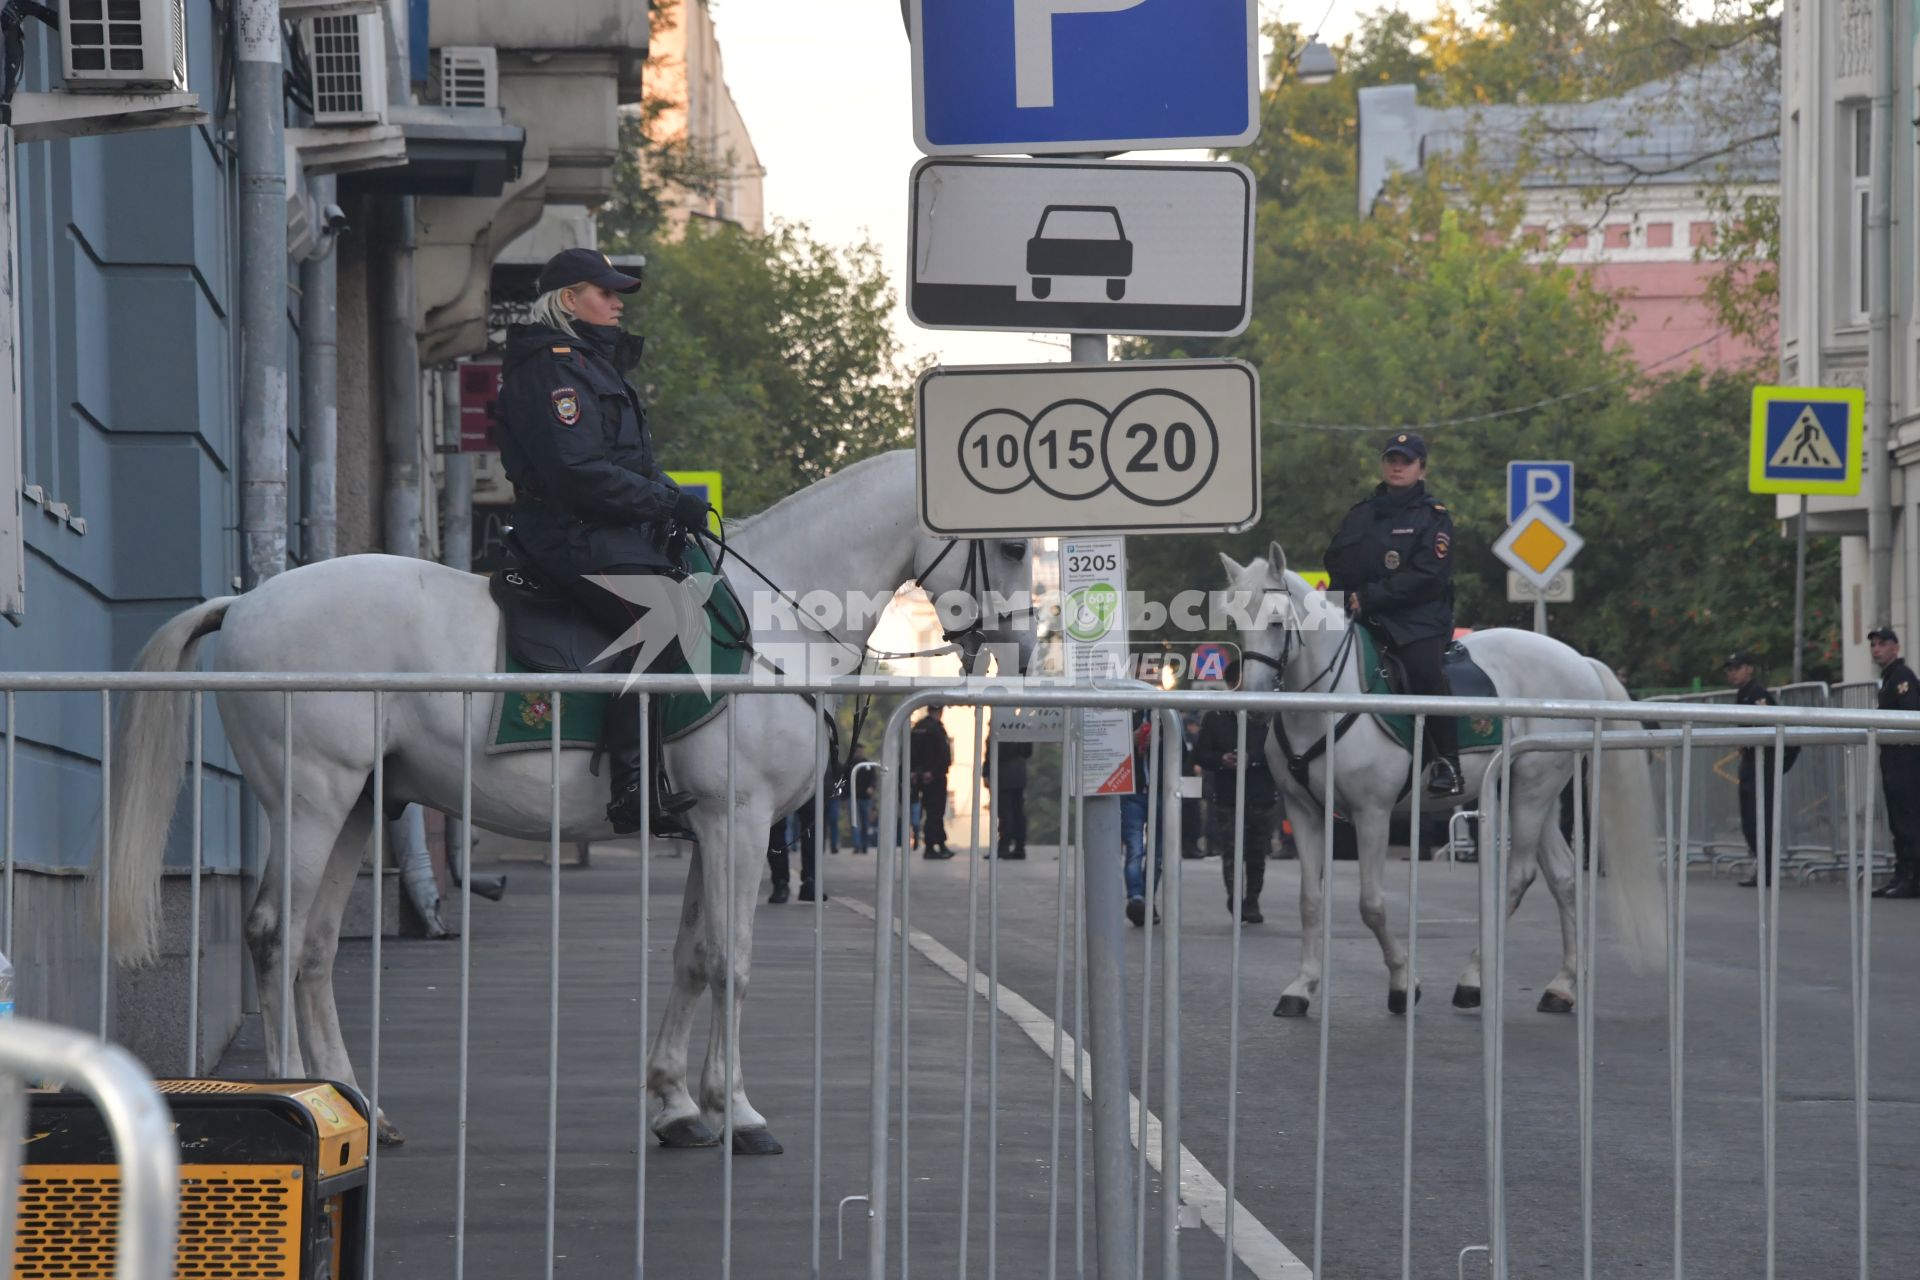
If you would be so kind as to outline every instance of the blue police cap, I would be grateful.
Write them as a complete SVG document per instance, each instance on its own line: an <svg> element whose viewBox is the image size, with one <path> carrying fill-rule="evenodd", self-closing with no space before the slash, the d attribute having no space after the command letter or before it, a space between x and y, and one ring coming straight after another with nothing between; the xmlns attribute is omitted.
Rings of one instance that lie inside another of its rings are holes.
<svg viewBox="0 0 1920 1280"><path fill-rule="evenodd" d="M1428 455L1425 440L1416 432L1400 432L1389 438L1382 449L1382 458L1398 454L1415 461L1425 461Z"/></svg>

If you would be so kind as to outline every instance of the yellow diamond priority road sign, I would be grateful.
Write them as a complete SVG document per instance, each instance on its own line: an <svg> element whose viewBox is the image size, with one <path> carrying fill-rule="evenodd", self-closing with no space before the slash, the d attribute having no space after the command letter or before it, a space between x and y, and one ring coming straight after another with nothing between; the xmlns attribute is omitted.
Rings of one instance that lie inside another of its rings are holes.
<svg viewBox="0 0 1920 1280"><path fill-rule="evenodd" d="M1542 503L1534 503L1525 509L1494 544L1493 551L1507 566L1544 592L1560 572L1568 567L1584 546L1584 540L1570 527L1562 522Z"/></svg>

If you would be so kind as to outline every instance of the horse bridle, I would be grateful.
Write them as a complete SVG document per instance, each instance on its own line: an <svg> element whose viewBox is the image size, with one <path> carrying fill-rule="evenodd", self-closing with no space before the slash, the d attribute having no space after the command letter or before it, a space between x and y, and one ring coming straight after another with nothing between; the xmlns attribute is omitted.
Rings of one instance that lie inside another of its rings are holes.
<svg viewBox="0 0 1920 1280"><path fill-rule="evenodd" d="M1280 655L1276 657L1245 649L1241 656L1244 661L1256 662L1274 668L1276 683L1283 687L1285 671L1290 666L1297 643L1297 625L1284 627L1284 637ZM1297 692L1311 692L1320 681L1331 676L1336 683L1353 653L1355 645L1355 624L1350 624L1346 635L1329 663ZM1290 592L1285 594L1289 603L1289 614L1292 614L1293 599Z"/></svg>

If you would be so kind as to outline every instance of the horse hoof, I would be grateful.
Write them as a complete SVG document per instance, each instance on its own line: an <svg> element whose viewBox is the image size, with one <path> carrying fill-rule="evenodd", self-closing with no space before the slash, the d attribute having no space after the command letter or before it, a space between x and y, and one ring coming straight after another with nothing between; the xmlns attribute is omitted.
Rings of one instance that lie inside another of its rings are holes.
<svg viewBox="0 0 1920 1280"><path fill-rule="evenodd" d="M1479 988L1457 985L1452 998L1452 1003L1454 1007L1462 1009L1475 1009L1481 1007L1481 992Z"/></svg>
<svg viewBox="0 0 1920 1280"><path fill-rule="evenodd" d="M1543 993L1537 1005L1537 1010L1544 1013L1570 1013L1575 1006L1572 998L1553 991L1549 990Z"/></svg>
<svg viewBox="0 0 1920 1280"><path fill-rule="evenodd" d="M1273 1016L1285 1018L1298 1018L1307 1016L1310 1001L1305 997L1294 995L1282 995L1273 1012Z"/></svg>
<svg viewBox="0 0 1920 1280"><path fill-rule="evenodd" d="M750 1156L778 1155L784 1153L784 1146L765 1128L736 1129L733 1133L732 1146L734 1154Z"/></svg>
<svg viewBox="0 0 1920 1280"><path fill-rule="evenodd" d="M720 1136L698 1116L680 1118L654 1132L661 1146L672 1149L691 1149L715 1147L719 1145Z"/></svg>
<svg viewBox="0 0 1920 1280"><path fill-rule="evenodd" d="M385 1147L397 1147L405 1144L406 1138L404 1134L383 1115L378 1118L377 1129L377 1140L379 1145Z"/></svg>
<svg viewBox="0 0 1920 1280"><path fill-rule="evenodd" d="M1388 998L1388 1006L1390 1013L1397 1015L1404 1015L1408 1009L1407 995L1404 990L1390 990ZM1421 998L1421 991L1418 985L1414 989L1414 1003L1418 1003Z"/></svg>

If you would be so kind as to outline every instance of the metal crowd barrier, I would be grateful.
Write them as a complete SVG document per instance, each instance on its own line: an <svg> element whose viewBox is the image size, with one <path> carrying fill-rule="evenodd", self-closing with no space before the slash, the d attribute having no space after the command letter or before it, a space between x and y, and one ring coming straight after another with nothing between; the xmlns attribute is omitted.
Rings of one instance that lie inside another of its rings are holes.
<svg viewBox="0 0 1920 1280"><path fill-rule="evenodd" d="M1346 712L1392 712L1416 717L1415 741L1426 714L1492 717L1512 728L1515 717L1586 725L1578 732L1509 740L1488 775L1500 780L1490 807L1486 799L1477 876L1483 987L1507 992L1511 776L1515 757L1534 752L1574 753L1596 798L1622 751L1658 753L1652 776L1670 779L1660 851L1665 855L1674 1276L1683 1275L1688 881L1679 852L1697 847L1696 821L1719 816L1692 803L1697 777L1740 745L1843 749L1862 772L1844 768L1859 1276L1868 1277L1867 1103L1872 919L1862 832L1876 829L1878 748L1884 741L1920 741L1920 716L1848 707L1742 708L1702 701L1662 704L1659 718L1667 728L1643 728L1646 703L1060 688L999 682L906 682L872 677L768 687L748 678L647 677L639 682L645 715L655 694L712 688L743 696L906 694L888 721L880 760L881 846L872 901L874 952L867 1184L839 1207L865 1201L866 1276L958 1266L960 1275L997 1274L997 1233L1010 1208L1000 1202L1003 1023L1021 1027L1061 1068L1051 1074L1047 1161L1047 1276L1097 1274L1101 1280L1140 1280L1155 1268L1167 1277L1182 1271L1182 1235L1202 1223L1219 1242L1231 1278L1248 1239L1235 1216L1241 1212L1239 1094L1257 1078L1242 1068L1242 926L1232 923L1223 1096L1200 1100L1209 1117L1224 1114L1223 1178L1209 1173L1182 1140L1182 1116L1195 1103L1182 1053L1194 1028L1180 970L1185 952L1179 873L1179 711L1231 710L1245 744L1249 713L1322 716L1329 735ZM1062 786L1062 813L1072 810L1072 833L1057 867L1051 1019L1003 983L1000 872L997 860L970 868L967 955L961 977L966 1024L958 1150L914 1145L913 1028L927 1015L914 1005L913 865L900 819L907 807L906 719L923 705L1140 708L1149 711L1161 788L1150 794L1148 877L1160 845L1171 873L1159 882L1163 924L1149 910L1140 941L1137 1033L1129 1031L1113 841ZM204 693L227 689L281 694L285 714L283 742L293 743L297 692L357 691L372 694L373 793L376 808L385 801L386 696L419 690L462 699L467 759L459 826L462 885L471 886L474 698L503 691L619 692L623 676L9 675L0 678L11 712L14 692L90 690L100 694L104 726L111 693L169 689L193 694L195 735L191 783L195 880L198 881ZM1599 857L1586 847L1587 824L1575 813L1578 1077L1582 1276L1594 1276L1595 1063L1603 1027L1596 1018ZM529 1165L544 1165L543 1274L554 1276L559 1250L561 839L558 785L561 718L552 727L544 1153L528 1152ZM1507 1000L1490 998L1480 1010L1487 1249L1490 1274L1507 1280L1511 1264L1505 1163ZM1314 1007L1318 1019L1310 1270L1301 1261L1259 1274L1325 1275L1331 1045L1343 978L1332 946L1335 876L1327 876L1319 924L1324 965ZM1776 1256L1780 880L1756 898L1767 1274ZM467 1274L473 1220L469 1210L473 947L487 945L468 887L461 940L450 1272ZM808 1275L825 1275L823 936L829 865L815 824L818 889L813 905L812 1163L807 1186ZM1399 1229L1402 1280L1413 1276L1418 1002L1409 1001L1404 1020ZM957 1259L910 1236L916 1182L930 1162L958 1158ZM714 1228L720 1275L732 1274L737 1231L731 1061ZM649 1180L654 1172L643 1079L633 1085L638 1106L631 1211L635 1275L645 1275ZM985 1120L986 1230L984 1263L970 1259L975 1115ZM380 1087L383 960L379 930L373 931L369 1100L378 1107ZM1449 874L1407 862L1409 963L1418 982L1422 875ZM640 836L642 966L653 963L648 919L652 840ZM381 1162L372 1160L366 1274L374 1274ZM1338 752L1327 763L1324 857L1333 868L1333 786ZM636 987L642 1056L652 1032L645 968ZM718 1012L734 1021L732 930ZM103 933L100 959L102 1020L112 960ZM12 805L5 828L6 889L12 901ZM976 1020L984 1017L985 1097L980 1096ZM1236 810L1235 852L1244 854L1244 813ZM1038 1274L1037 1257L1008 1264L1018 1274ZM102 789L113 771L111 738L103 751ZM10 714L5 763L13 776L14 721ZM816 731L815 762L825 763L825 723ZM1778 767L1767 794L1783 808ZM1246 750L1240 752L1239 804L1244 804ZM1416 831L1422 799L1419 787L1410 793ZM1159 1191L1149 1193L1148 1165L1160 1171ZM984 904L985 962L977 951ZM732 879L730 858L710 872ZM1071 1127L1062 1086L1072 1086ZM377 861L383 824L372 824Z"/></svg>
<svg viewBox="0 0 1920 1280"><path fill-rule="evenodd" d="M173 1275L178 1185L178 1156L169 1112L144 1068L125 1050L65 1028L23 1019L0 1019L0 1260L13 1264L23 1142L28 1141L26 1081L54 1080L90 1096L103 1115L113 1138L119 1173L114 1280L168 1280Z"/></svg>

